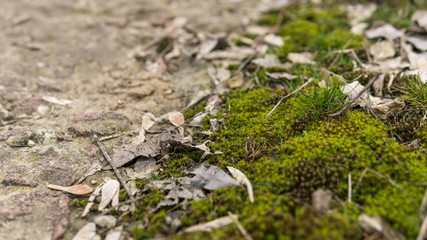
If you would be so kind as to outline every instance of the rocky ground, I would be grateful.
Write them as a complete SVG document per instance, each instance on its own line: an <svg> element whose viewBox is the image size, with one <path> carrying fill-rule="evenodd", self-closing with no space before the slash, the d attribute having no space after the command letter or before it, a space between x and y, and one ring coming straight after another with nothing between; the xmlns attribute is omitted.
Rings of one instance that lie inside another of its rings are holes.
<svg viewBox="0 0 427 240"><path fill-rule="evenodd" d="M3 181L0 191L0 208L1 216L0 239L58 239L62 236L69 240L83 224L85 220L77 220L78 214L69 210L70 196L64 193L48 190L46 183L68 186L74 184L87 172L105 163L91 137L94 132L102 137L122 133L106 143L110 151L116 148L120 142L138 134L142 115L147 111L159 116L172 110L181 111L197 92L210 89L211 80L206 73L204 60L194 60L191 56L198 50L201 39L206 39L211 34L223 34L234 31L258 14L259 1L137 1L133 0L95 1L78 0L74 1L51 0L47 1L1 1L0 6L0 49L0 94L1 98L0 157L1 166L0 177ZM181 48L175 56L168 56L163 60L156 57L162 50L158 43L163 40L165 47L170 45L170 39L176 40ZM114 177L112 171L98 173L93 179L101 179L106 176Z"/></svg>

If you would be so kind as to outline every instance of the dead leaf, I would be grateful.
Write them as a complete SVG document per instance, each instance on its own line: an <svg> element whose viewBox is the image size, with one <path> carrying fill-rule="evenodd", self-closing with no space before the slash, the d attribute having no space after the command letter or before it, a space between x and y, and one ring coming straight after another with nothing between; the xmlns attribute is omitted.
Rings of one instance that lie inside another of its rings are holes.
<svg viewBox="0 0 427 240"><path fill-rule="evenodd" d="M354 99L357 95L357 94L365 87L358 82L359 81L356 81L349 83L341 87L341 91L346 94L348 94L348 98L346 99ZM382 102L380 98L371 96L365 91L359 98L354 101L359 105L359 106L364 107L367 105L368 99L373 102L374 106L375 105Z"/></svg>
<svg viewBox="0 0 427 240"><path fill-rule="evenodd" d="M427 51L427 40L426 38L410 36L407 36L405 39L406 41L410 43L416 48L419 50L423 51Z"/></svg>
<svg viewBox="0 0 427 240"><path fill-rule="evenodd" d="M368 4L364 5L362 4L358 4L356 5L349 5L345 7L347 15L350 21L351 27L352 25L351 31L352 33L359 34L363 34L363 30L369 25L363 21L367 20L370 17L377 8L376 4Z"/></svg>
<svg viewBox="0 0 427 240"><path fill-rule="evenodd" d="M102 189L101 201L99 205L98 210L101 211L106 208L109 204L111 202L113 207L117 206L119 202L118 196L119 198L120 183L116 180L107 180Z"/></svg>
<svg viewBox="0 0 427 240"><path fill-rule="evenodd" d="M101 183L101 184L97 186L90 196L88 200L88 202L82 214L81 213L81 217L85 217L89 212L91 208L94 204L94 201L97 196L99 196L101 190L104 183Z"/></svg>
<svg viewBox="0 0 427 240"><path fill-rule="evenodd" d="M290 53L288 54L288 58L292 63L303 64L315 64L313 60L312 61L313 56L311 53L307 52L302 52L304 53Z"/></svg>
<svg viewBox="0 0 427 240"><path fill-rule="evenodd" d="M243 173L239 170L233 167L229 166L227 168L233 177L235 177L239 183L246 186L248 193L249 199L251 203L254 203L254 197L252 185L251 183L244 173Z"/></svg>
<svg viewBox="0 0 427 240"><path fill-rule="evenodd" d="M282 79L295 80L298 76L290 74L286 72L276 72L272 73L268 72L265 74L269 77L276 79Z"/></svg>
<svg viewBox="0 0 427 240"><path fill-rule="evenodd" d="M63 99L60 100L55 97L47 96L43 96L42 99L47 102L55 104L64 106L69 104L73 102L71 100Z"/></svg>
<svg viewBox="0 0 427 240"><path fill-rule="evenodd" d="M100 240L101 238L96 232L96 227L95 223L89 222L91 223L88 223L78 231L76 235L74 236L72 240Z"/></svg>
<svg viewBox="0 0 427 240"><path fill-rule="evenodd" d="M371 55L373 56L376 61L384 60L384 59L392 57L395 55L395 50L392 44L388 41L379 41L372 45L369 50L370 50Z"/></svg>
<svg viewBox="0 0 427 240"><path fill-rule="evenodd" d="M232 214L232 217L228 216L226 216L210 221L205 223L192 226L185 229L184 230L185 233L198 232L200 231L205 232L210 232L214 230L215 229L225 227L233 223L233 216L236 220L238 217L239 216Z"/></svg>
<svg viewBox="0 0 427 240"><path fill-rule="evenodd" d="M259 58L252 60L253 63L259 66L267 68L276 67L281 65L281 63L279 59L278 59L276 55L267 54L265 57L261 58Z"/></svg>
<svg viewBox="0 0 427 240"><path fill-rule="evenodd" d="M201 59L206 55L210 53L217 45L218 43L218 39L211 39L206 41L201 44L199 52L196 58L197 59Z"/></svg>
<svg viewBox="0 0 427 240"><path fill-rule="evenodd" d="M419 10L415 12L411 18L412 21L417 22L419 26L420 26L426 30L427 30L427 10Z"/></svg>
<svg viewBox="0 0 427 240"><path fill-rule="evenodd" d="M384 120L391 116L395 115L402 110L405 106L405 104L403 100L399 99L394 99L394 100L386 102L385 103L372 106L370 108L375 114L379 119Z"/></svg>
<svg viewBox="0 0 427 240"><path fill-rule="evenodd" d="M210 91L208 90L203 90L205 91L200 91L197 93L186 107L187 109L195 105L210 95Z"/></svg>
<svg viewBox="0 0 427 240"><path fill-rule="evenodd" d="M215 190L221 188L230 187L234 187L239 186L239 182L232 178L219 168L215 166L211 166L208 168L202 165L201 165L196 168L192 170L188 171L188 172L196 175L191 179L191 183L196 186L209 190Z"/></svg>
<svg viewBox="0 0 427 240"><path fill-rule="evenodd" d="M285 44L284 43L283 38L274 34L269 34L264 37L265 44L266 43L270 45L272 45L276 47L280 47Z"/></svg>
<svg viewBox="0 0 427 240"><path fill-rule="evenodd" d="M154 165L150 165L143 168L138 171L135 171L130 168L125 168L125 171L130 180L143 179L148 179L154 176L155 172L161 167L159 165L153 164Z"/></svg>
<svg viewBox="0 0 427 240"><path fill-rule="evenodd" d="M247 47L231 47L230 49L224 50L214 51L209 53L204 56L204 59L211 60L221 59L238 60L242 60L254 53L254 49Z"/></svg>
<svg viewBox="0 0 427 240"><path fill-rule="evenodd" d="M181 126L185 123L184 116L182 113L178 112L174 112L170 113L168 118L171 123L175 126Z"/></svg>
<svg viewBox="0 0 427 240"><path fill-rule="evenodd" d="M363 214L359 215L357 220L360 226L363 230L369 234L380 233L385 239L390 240L405 240L406 238L394 229L386 222L380 217L375 215L373 216L362 213Z"/></svg>
<svg viewBox="0 0 427 240"><path fill-rule="evenodd" d="M86 185L80 184L72 186L65 187L65 186L56 185L52 184L48 184L47 187L51 189L63 191L76 195L85 195L90 194L93 190L92 188Z"/></svg>
<svg viewBox="0 0 427 240"><path fill-rule="evenodd" d="M398 30L393 26L389 24L387 24L380 27L370 29L365 32L366 37L370 39L382 37L388 39L388 40L392 40L396 38L400 38L403 34L403 32L399 30Z"/></svg>
<svg viewBox="0 0 427 240"><path fill-rule="evenodd" d="M168 191L168 193L163 200L159 202L156 209L157 209L163 206L172 206L177 205L180 201L184 199L189 200L199 200L206 197L206 196L201 189L197 187L192 185L190 178L186 177L180 178L175 178L164 180L157 181L153 181L146 185L144 190L151 189L155 188L161 191Z"/></svg>
<svg viewBox="0 0 427 240"><path fill-rule="evenodd" d="M385 75L384 73L380 75L377 80L373 83L372 87L374 91L374 95L378 97L382 97L382 92L384 85L384 81L386 73Z"/></svg>

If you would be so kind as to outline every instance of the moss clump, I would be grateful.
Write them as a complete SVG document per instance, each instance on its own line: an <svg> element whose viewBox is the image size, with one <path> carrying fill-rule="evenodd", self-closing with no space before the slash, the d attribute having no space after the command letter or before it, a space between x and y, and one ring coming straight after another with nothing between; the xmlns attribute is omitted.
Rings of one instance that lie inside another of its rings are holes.
<svg viewBox="0 0 427 240"><path fill-rule="evenodd" d="M83 199L81 200L77 198L75 199L73 199L72 204L72 205L77 207L79 208L83 208L87 205L88 201L87 199Z"/></svg>
<svg viewBox="0 0 427 240"><path fill-rule="evenodd" d="M128 200L128 196L126 191L125 189L121 189L119 192L119 201L122 201L120 202Z"/></svg>
<svg viewBox="0 0 427 240"><path fill-rule="evenodd" d="M218 166L233 166L244 172L249 178L254 186L256 199L254 204L249 204L246 191L240 188L219 190L212 193L208 199L191 203L190 213L181 220L185 227L226 215L230 211L239 215L239 219L252 236L258 239L310 239L317 235L319 239L356 239L362 237L355 222L359 213L364 212L381 215L399 231L409 237L414 237L419 227L418 208L424 193L423 187L413 185L412 182L423 182L427 180L427 157L419 152L412 152L389 137L387 125L361 111L349 111L338 119L324 118L315 121L307 115L304 94L289 99L281 105L263 126L264 117L284 92L274 92L269 89L259 88L249 92L236 92L229 96L227 100L230 110L220 131L212 135L212 140L217 143L210 147L225 153L221 156L209 160ZM353 192L353 201L364 208L360 210L353 204L343 206L337 202L333 202L334 214L330 215L317 212L310 207L311 195L316 189L322 188L332 190L336 199L347 199L348 177L350 172L353 179L353 187L360 181L359 187ZM208 237L240 236L238 231L234 226L212 232ZM187 236L206 238L198 234Z"/></svg>

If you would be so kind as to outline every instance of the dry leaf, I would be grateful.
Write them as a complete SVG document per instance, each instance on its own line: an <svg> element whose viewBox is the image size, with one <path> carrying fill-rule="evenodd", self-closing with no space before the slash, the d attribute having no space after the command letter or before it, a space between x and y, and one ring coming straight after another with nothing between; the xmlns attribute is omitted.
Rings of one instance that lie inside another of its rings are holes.
<svg viewBox="0 0 427 240"><path fill-rule="evenodd" d="M394 99L394 100L380 104L372 106L370 108L375 114L378 118L384 120L391 116L395 115L402 110L405 106L405 104L403 100L399 99Z"/></svg>
<svg viewBox="0 0 427 240"><path fill-rule="evenodd" d="M405 39L406 41L410 43L416 48L419 50L423 51L427 51L427 39L425 38L411 36L407 36Z"/></svg>
<svg viewBox="0 0 427 240"><path fill-rule="evenodd" d="M95 223L89 222L91 223L88 223L78 231L76 235L74 236L72 240L100 240L101 238L100 236L96 234L96 227Z"/></svg>
<svg viewBox="0 0 427 240"><path fill-rule="evenodd" d="M297 78L299 76L294 75L284 72L276 72L272 73L268 72L265 74L269 77L276 79L284 79L293 80Z"/></svg>
<svg viewBox="0 0 427 240"><path fill-rule="evenodd" d="M358 34L362 34L364 29L368 26L368 24L364 22L362 21L364 21L370 17L377 8L376 4L368 4L366 5L359 4L355 5L350 5L346 6L346 12L352 26L351 31L353 33Z"/></svg>
<svg viewBox="0 0 427 240"><path fill-rule="evenodd" d="M264 39L265 43L278 47L282 47L280 46L284 45L284 42L282 38L283 37L281 37L273 34L270 34L266 35Z"/></svg>
<svg viewBox="0 0 427 240"><path fill-rule="evenodd" d="M232 176L236 178L239 183L246 186L248 193L249 199L251 203L254 203L254 197L252 185L251 183L244 173L243 173L239 170L233 167L230 166L226 168L230 171L230 172Z"/></svg>
<svg viewBox="0 0 427 240"><path fill-rule="evenodd" d="M199 200L206 197L206 196L201 189L191 184L191 179L187 177L181 177L183 178L170 179L157 181L153 181L147 184L144 190L157 188L161 191L168 191L168 193L163 200L159 202L156 209L163 206L172 206L178 204L181 199L194 200Z"/></svg>
<svg viewBox="0 0 427 240"><path fill-rule="evenodd" d="M154 118L155 120L155 116L151 113L145 113L142 118L142 125L141 127L145 130L149 130L155 123Z"/></svg>
<svg viewBox="0 0 427 240"><path fill-rule="evenodd" d="M102 183L98 186L97 186L90 196L88 200L88 202L81 216L81 217L85 217L89 212L94 203L95 198L98 196L99 196L101 190L104 183Z"/></svg>
<svg viewBox="0 0 427 240"><path fill-rule="evenodd" d="M191 173L196 175L191 179L191 183L196 186L209 190L215 190L221 188L230 187L234 187L239 186L239 182L232 178L219 168L215 166L211 166L207 168L201 164L200 166L187 172Z"/></svg>
<svg viewBox="0 0 427 240"><path fill-rule="evenodd" d="M403 34L403 32L399 30L398 30L393 26L389 24L387 24L380 27L374 28L366 31L365 34L369 39L377 38L381 37L385 38L389 40L393 40L393 39L401 37Z"/></svg>
<svg viewBox="0 0 427 240"><path fill-rule="evenodd" d="M168 118L171 123L175 126L181 126L185 123L184 116L182 113L178 112L174 112L170 113Z"/></svg>
<svg viewBox="0 0 427 240"><path fill-rule="evenodd" d="M369 48L371 54L374 58L377 61L392 57L395 55L395 50L392 44L388 41L379 41L371 46L370 49Z"/></svg>
<svg viewBox="0 0 427 240"><path fill-rule="evenodd" d="M211 39L202 43L200 47L200 50L196 58L196 59L200 59L204 57L204 56L208 54L215 48L218 43L218 39Z"/></svg>
<svg viewBox="0 0 427 240"><path fill-rule="evenodd" d="M64 106L69 104L73 102L71 100L63 99L60 100L54 97L48 96L43 96L42 99L47 102L55 104Z"/></svg>
<svg viewBox="0 0 427 240"><path fill-rule="evenodd" d="M378 97L382 97L382 92L384 85L385 73L384 73L380 75L377 80L373 83L372 87L374 91L374 95Z"/></svg>
<svg viewBox="0 0 427 240"><path fill-rule="evenodd" d="M205 58L203 59L212 60L221 59L238 60L242 60L254 53L254 49L247 47L233 47L226 50L216 51L211 52L203 57Z"/></svg>
<svg viewBox="0 0 427 240"><path fill-rule="evenodd" d="M102 190L101 201L99 205L98 210L101 211L108 206L109 203L112 202L112 206L114 207L118 205L118 198L120 187L120 183L116 180L110 180L106 182L102 188Z"/></svg>
<svg viewBox="0 0 427 240"><path fill-rule="evenodd" d="M205 223L192 226L185 229L184 230L185 233L198 232L200 231L205 232L210 232L214 230L215 229L224 227L229 225L233 223L233 221L232 217L235 218L236 219L239 217L236 215L232 214L232 216L233 217L228 216L222 217Z"/></svg>
<svg viewBox="0 0 427 240"><path fill-rule="evenodd" d="M311 59L313 58L312 54L308 52L303 52L305 53L290 53L288 54L288 58L292 63L303 64L315 64L313 60Z"/></svg>
<svg viewBox="0 0 427 240"><path fill-rule="evenodd" d="M360 226L363 230L369 234L380 233L383 237L384 235L384 239L391 240L405 240L406 238L394 229L386 222L380 217L378 216L372 216L363 213L363 214L359 215L357 220Z"/></svg>
<svg viewBox="0 0 427 240"><path fill-rule="evenodd" d="M85 195L90 194L93 190L92 188L86 185L78 184L80 185L68 186L63 186L51 184L48 184L47 187L51 189L63 191L76 195Z"/></svg>
<svg viewBox="0 0 427 240"><path fill-rule="evenodd" d="M261 58L259 58L252 60L253 63L262 67L268 68L280 66L281 64L280 60L278 59L276 55L267 54L265 57Z"/></svg>
<svg viewBox="0 0 427 240"><path fill-rule="evenodd" d="M210 95L210 91L206 90L204 91L200 91L197 93L186 107L187 108L189 108L195 105Z"/></svg>
<svg viewBox="0 0 427 240"><path fill-rule="evenodd" d="M427 10L419 10L415 12L411 18L412 21L417 22L419 26L420 26L426 30L427 30Z"/></svg>

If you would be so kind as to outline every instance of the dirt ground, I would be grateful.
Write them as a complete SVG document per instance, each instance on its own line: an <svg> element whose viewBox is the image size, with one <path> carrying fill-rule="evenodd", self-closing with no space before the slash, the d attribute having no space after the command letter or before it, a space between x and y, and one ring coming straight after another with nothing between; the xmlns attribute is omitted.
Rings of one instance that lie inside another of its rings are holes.
<svg viewBox="0 0 427 240"><path fill-rule="evenodd" d="M137 52L158 47L157 43L167 36L179 39L184 47L192 45L186 40L198 34L218 34L239 31L240 26L256 16L260 9L260 4L265 6L267 1L219 0L202 1L194 0L161 0L157 1L143 0L76 0L72 1L52 0L35 1L23 0L3 0L0 4L0 159L1 166L0 179L4 181L0 188L0 239L61 239L70 239L86 223L69 209L69 195L48 189L45 184L72 185L88 171L104 164L104 160L92 141L91 134L95 133L103 137L124 132L123 136L104 142L110 152L129 137L139 132L141 115L145 112L151 112L157 116L173 110L180 111L199 90L210 89L211 81L206 72L206 63L192 58L190 53L180 55L167 63L167 69L160 69L163 64L148 56L145 61L137 57ZM94 182L107 176L113 177L112 171L107 171L90 178ZM185 33L181 32L184 20Z"/></svg>

